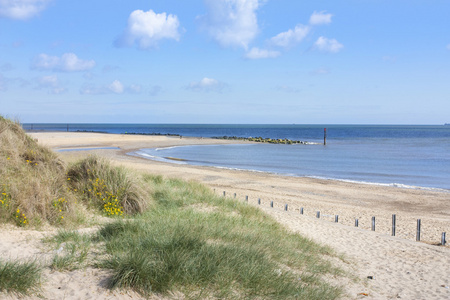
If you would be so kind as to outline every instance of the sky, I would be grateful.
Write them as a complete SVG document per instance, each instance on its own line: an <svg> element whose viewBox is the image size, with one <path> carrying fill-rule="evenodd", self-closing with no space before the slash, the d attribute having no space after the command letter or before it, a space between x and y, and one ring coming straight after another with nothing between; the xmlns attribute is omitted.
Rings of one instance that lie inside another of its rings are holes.
<svg viewBox="0 0 450 300"><path fill-rule="evenodd" d="M0 0L0 115L27 123L111 123L302 124L437 124L450 123L450 0L331 0L325 1L259 0L107 0L76 1L60 0Z"/></svg>

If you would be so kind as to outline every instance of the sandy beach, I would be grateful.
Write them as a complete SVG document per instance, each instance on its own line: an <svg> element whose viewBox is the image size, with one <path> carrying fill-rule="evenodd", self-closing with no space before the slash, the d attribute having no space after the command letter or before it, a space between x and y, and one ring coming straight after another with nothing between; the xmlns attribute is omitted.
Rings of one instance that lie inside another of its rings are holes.
<svg viewBox="0 0 450 300"><path fill-rule="evenodd" d="M142 148L164 147L186 145L236 143L235 141L159 136L121 135L92 133L61 132L30 133L33 138L55 150L84 149L88 150L59 152L60 158L69 162L92 153L109 158L113 163L149 173L198 181L214 189L217 194L244 199L247 195L249 204L258 206L288 228L324 245L329 245L346 258L341 266L356 277L354 281L345 282L347 299L450 299L450 247L439 246L442 232L450 233L450 193L420 189L411 189L306 178L279 176L273 174L166 163L148 160L127 154ZM43 287L43 296L48 299L138 299L138 295L107 291L104 285L107 274L97 270L90 269L64 273L47 274L48 280ZM5 257L44 257L49 255L39 240L49 232L37 232L8 227L0 231L0 256ZM396 237L391 236L391 226L392 214L397 214ZM417 218L421 220L421 242L416 241ZM371 230L372 216L376 221L376 231ZM339 223L334 223L335 215L339 215ZM359 220L359 227L355 227L355 219ZM320 211L320 219L316 218L316 212ZM269 207L272 200L275 207ZM97 149L93 148L115 148L111 149ZM299 214L302 207L304 214Z"/></svg>

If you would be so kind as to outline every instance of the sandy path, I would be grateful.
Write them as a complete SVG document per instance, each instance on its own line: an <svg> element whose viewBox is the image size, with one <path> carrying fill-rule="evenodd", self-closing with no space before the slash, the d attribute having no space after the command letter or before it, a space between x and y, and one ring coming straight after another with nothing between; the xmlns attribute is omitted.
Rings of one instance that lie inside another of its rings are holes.
<svg viewBox="0 0 450 300"><path fill-rule="evenodd" d="M356 282L345 282L349 299L369 298L374 299L450 299L450 248L431 245L439 242L442 232L450 233L450 193L358 184L326 180L277 176L270 174L171 164L150 161L126 155L126 153L140 148L230 142L217 140L143 136L133 136L87 133L32 133L40 142L54 148L99 147L119 147L121 150L100 150L69 152L60 152L61 157L68 161L72 161L89 153L93 153L110 158L113 162L143 171L166 176L196 180L208 185L221 195L224 190L231 197L236 193L238 198L243 200L248 194L250 205L257 205L257 199L261 197L262 203L261 208L292 230L300 233L320 243L330 246L344 255L348 264L342 266L360 279ZM98 280L101 275L97 273L92 294L85 294L86 298L90 295L99 295L116 299L126 295L111 294L102 287ZM422 240L426 242L415 242L416 221L419 217L422 221ZM397 237L390 237L391 219L393 213L397 214ZM376 232L370 230L372 216L376 216ZM84 299L80 293L72 295L66 295L66 299ZM79 274L69 281L82 283L83 275ZM340 215L338 225L332 222L336 214ZM316 211L321 211L322 219L315 219ZM359 219L359 228L354 227L355 218ZM85 270L85 275L91 279L89 273L95 270ZM274 208L270 208L269 202L274 200ZM285 204L288 204L289 212L283 210ZM299 214L300 207L304 208L304 215ZM0 235L3 246L4 236Z"/></svg>

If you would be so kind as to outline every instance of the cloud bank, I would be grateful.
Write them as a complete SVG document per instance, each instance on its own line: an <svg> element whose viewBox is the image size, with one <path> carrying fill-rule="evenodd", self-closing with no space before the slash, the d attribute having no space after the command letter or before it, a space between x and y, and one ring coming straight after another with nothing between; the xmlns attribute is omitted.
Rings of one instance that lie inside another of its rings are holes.
<svg viewBox="0 0 450 300"><path fill-rule="evenodd" d="M95 60L85 60L78 58L76 54L72 53L65 53L60 57L56 56L52 56L45 54L39 54L34 60L31 67L34 69L44 71L50 70L53 71L69 72L86 71L92 69L95 65Z"/></svg>
<svg viewBox="0 0 450 300"><path fill-rule="evenodd" d="M128 19L128 23L126 28L120 37L115 41L115 45L119 47L130 47L136 44L139 49L149 49L157 47L161 40L166 39L179 41L180 37L179 27L180 23L177 16L171 14L167 15L165 12L158 14L151 10L145 12L141 10L135 10L130 15Z"/></svg>
<svg viewBox="0 0 450 300"><path fill-rule="evenodd" d="M4 17L12 19L21 20L26 20L31 18L37 15L47 7L52 0L0 0L0 17Z"/></svg>

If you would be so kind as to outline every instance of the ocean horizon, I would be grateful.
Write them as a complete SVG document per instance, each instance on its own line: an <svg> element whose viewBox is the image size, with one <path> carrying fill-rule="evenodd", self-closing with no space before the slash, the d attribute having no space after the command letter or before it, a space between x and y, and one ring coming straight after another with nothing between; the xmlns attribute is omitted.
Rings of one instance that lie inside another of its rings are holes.
<svg viewBox="0 0 450 300"><path fill-rule="evenodd" d="M30 124L24 123L24 130L43 131L63 131L98 132L128 134L153 134L201 137L261 137L266 138L300 140L309 144L279 145L259 143L240 145L203 145L148 149L142 149L129 155L136 155L149 159L178 163L271 173L289 176L308 177L404 187L450 190L450 127L443 125L344 125L250 124ZM323 146L324 128L327 128L327 145ZM180 159L176 161L167 157Z"/></svg>

